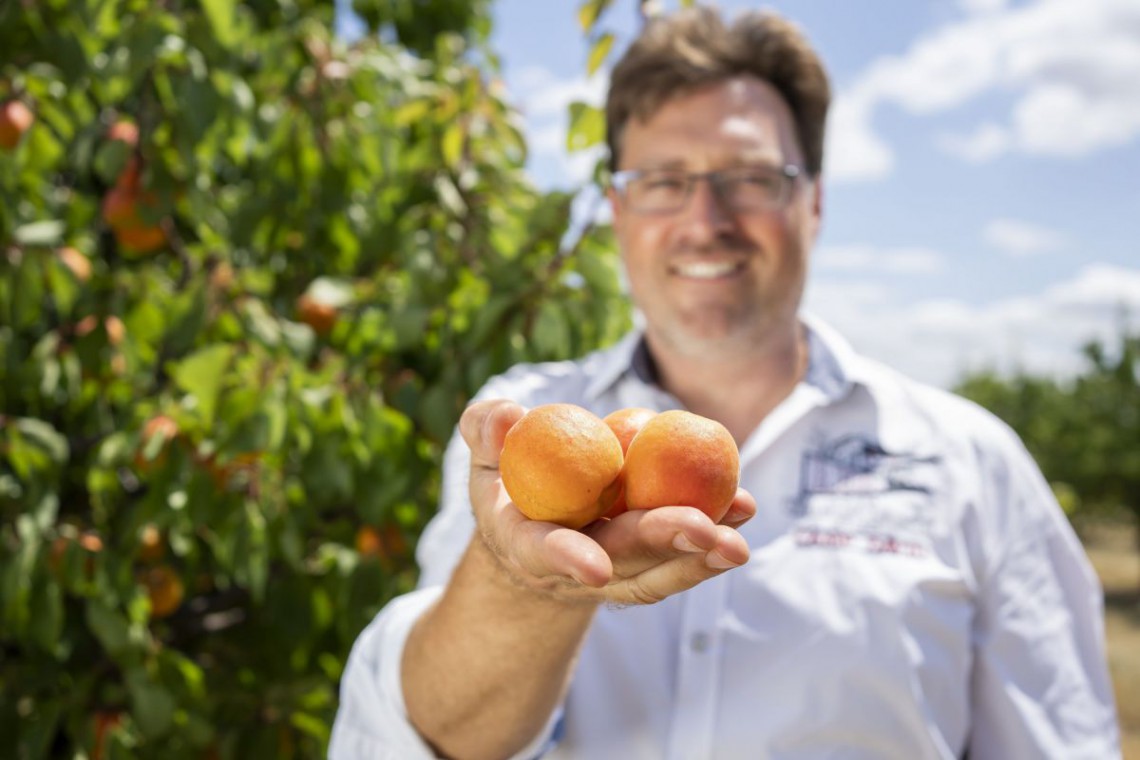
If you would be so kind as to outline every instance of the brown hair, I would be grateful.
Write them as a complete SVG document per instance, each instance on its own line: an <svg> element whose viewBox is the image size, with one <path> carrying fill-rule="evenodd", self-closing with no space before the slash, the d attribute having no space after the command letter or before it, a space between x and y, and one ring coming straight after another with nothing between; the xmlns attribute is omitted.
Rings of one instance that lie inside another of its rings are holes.
<svg viewBox="0 0 1140 760"><path fill-rule="evenodd" d="M816 177L822 169L825 122L830 99L830 84L821 60L797 25L771 12L747 12L727 26L715 9L699 6L651 20L624 54L612 72L606 106L607 142L610 153L610 168L616 171L619 161L619 147L624 127L630 119L647 120L671 98L739 76L751 75L771 84L790 106L808 174Z"/></svg>

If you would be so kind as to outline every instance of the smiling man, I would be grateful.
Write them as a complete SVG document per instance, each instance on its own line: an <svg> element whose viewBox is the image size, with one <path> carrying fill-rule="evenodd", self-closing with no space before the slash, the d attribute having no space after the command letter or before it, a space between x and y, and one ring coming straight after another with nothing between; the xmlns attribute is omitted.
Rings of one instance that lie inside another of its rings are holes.
<svg viewBox="0 0 1140 760"><path fill-rule="evenodd" d="M446 457L442 507L420 542L421 589L391 603L360 636L346 670L330 754L336 760L375 758L783 758L1110 758L1119 756L1117 727L1104 654L1101 593L1094 574L1042 476L1012 433L983 410L860 357L832 329L800 313L800 301L822 215L822 147L830 87L819 59L795 26L772 14L747 14L726 26L714 10L697 9L652 22L615 67L607 104L614 224L635 302L645 316L645 327L610 349L573 362L517 367L488 383L464 415ZM742 489L720 525L693 508L669 507L626 513L576 531L524 518L503 491L497 463L505 434L528 406L573 402L602 415L623 407L683 408L723 422L740 445Z"/></svg>

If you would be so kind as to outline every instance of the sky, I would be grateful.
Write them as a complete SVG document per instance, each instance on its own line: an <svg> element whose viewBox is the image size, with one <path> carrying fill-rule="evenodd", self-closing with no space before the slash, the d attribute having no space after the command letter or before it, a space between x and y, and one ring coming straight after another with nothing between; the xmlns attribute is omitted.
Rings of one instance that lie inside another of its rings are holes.
<svg viewBox="0 0 1140 760"><path fill-rule="evenodd" d="M823 229L812 258L804 307L838 328L858 350L927 382L949 388L969 370L1020 371L1069 377L1084 367L1080 346L1094 337L1114 343L1124 325L1140 332L1140 2L1136 0L805 0L766 3L721 0L716 5L729 16L746 9L773 9L799 24L821 54L832 79L833 95L825 154ZM508 95L523 115L531 152L527 171L540 188L585 189L597 154L565 151L568 103L578 99L601 105L607 80L606 68L586 79L588 45L575 19L579 0L495 0L493 46L500 53ZM617 35L613 60L640 25L634 0L616 0L599 25Z"/></svg>

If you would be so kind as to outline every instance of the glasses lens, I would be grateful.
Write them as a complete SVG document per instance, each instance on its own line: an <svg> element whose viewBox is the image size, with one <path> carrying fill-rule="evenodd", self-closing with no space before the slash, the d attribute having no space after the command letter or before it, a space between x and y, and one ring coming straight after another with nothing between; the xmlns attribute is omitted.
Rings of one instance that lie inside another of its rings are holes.
<svg viewBox="0 0 1140 760"><path fill-rule="evenodd" d="M719 172L714 175L714 181L718 183L723 198L735 209L748 210L775 207L782 203L788 179L781 173L770 169L756 168L743 168Z"/></svg>
<svg viewBox="0 0 1140 760"><path fill-rule="evenodd" d="M647 211L668 211L682 208L689 193L688 186L692 180L686 173L670 171L649 171L634 178L628 185L629 202L636 208Z"/></svg>

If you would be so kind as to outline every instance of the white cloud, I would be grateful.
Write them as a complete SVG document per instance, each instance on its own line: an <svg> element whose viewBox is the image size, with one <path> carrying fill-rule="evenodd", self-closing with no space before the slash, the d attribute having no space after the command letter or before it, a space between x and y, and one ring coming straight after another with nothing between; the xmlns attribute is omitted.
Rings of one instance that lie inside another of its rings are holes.
<svg viewBox="0 0 1140 760"><path fill-rule="evenodd" d="M1064 247L1067 241L1064 235L1053 230L1026 222L1012 219L996 219L987 224L983 232L983 237L987 244L1011 256L1029 256L1058 250Z"/></svg>
<svg viewBox="0 0 1140 760"><path fill-rule="evenodd" d="M969 162L977 164L984 163L1008 151L1011 144L1011 134L1007 128L991 122L979 126L973 133L958 135L944 133L937 138L937 142L944 150Z"/></svg>
<svg viewBox="0 0 1140 760"><path fill-rule="evenodd" d="M938 141L948 151L975 161L991 159L1009 151L1060 157L1082 156L1128 143L1140 136L1140 22L1140 4L1133 0L1043 0L1019 6L975 0L962 3L969 10L980 11L919 39L904 54L880 58L837 98L829 145L828 171L836 180L859 180L880 177L892 162L889 147L874 133L873 118L880 107L893 104L918 117L948 111L983 96L1000 96L1008 99L1006 123L986 123L961 135L942 135ZM865 145L875 145L874 170L869 172L857 152Z"/></svg>
<svg viewBox="0 0 1140 760"><path fill-rule="evenodd" d="M936 251L920 247L879 249L869 246L851 245L847 246L830 246L819 250L815 255L815 270L826 272L831 271L858 272L889 274L933 274L944 270L946 265L944 257Z"/></svg>
<svg viewBox="0 0 1140 760"><path fill-rule="evenodd" d="M578 76L561 80L546 68L534 66L522 69L512 77L511 101L519 109L524 121L534 178L544 187L575 187L583 185L591 178L594 167L599 157L605 153L601 145L572 153L567 153L568 109L570 102L581 101L596 106L602 106L608 81L608 72L600 71L590 78Z"/></svg>
<svg viewBox="0 0 1140 760"><path fill-rule="evenodd" d="M873 282L852 283L817 276L808 289L805 306L841 329L857 349L912 376L948 388L969 371L988 369L1004 373L1023 371L1060 377L1072 376L1085 368L1079 348L1090 340L1116 341L1122 322L1122 314L1131 314L1134 327L1140 310L1140 269L1093 263L1070 278L1035 294L976 304L955 300L930 300L908 305L890 302L891 292Z"/></svg>
<svg viewBox="0 0 1140 760"><path fill-rule="evenodd" d="M1008 4L1008 0L959 0L958 4L965 12L974 14L985 13L989 13L1002 10L1006 8Z"/></svg>

